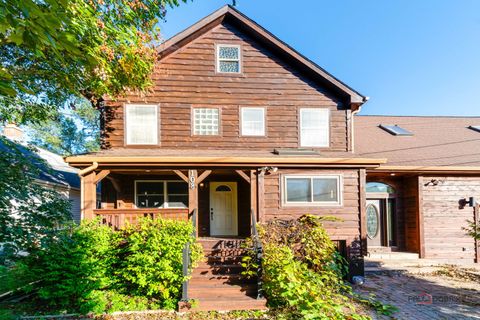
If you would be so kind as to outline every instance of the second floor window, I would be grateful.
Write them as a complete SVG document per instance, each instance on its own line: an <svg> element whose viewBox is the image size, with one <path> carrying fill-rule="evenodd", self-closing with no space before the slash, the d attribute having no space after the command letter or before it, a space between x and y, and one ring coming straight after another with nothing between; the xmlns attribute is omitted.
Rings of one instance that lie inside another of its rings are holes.
<svg viewBox="0 0 480 320"><path fill-rule="evenodd" d="M265 108L259 108L245 107L241 109L241 136L265 136Z"/></svg>
<svg viewBox="0 0 480 320"><path fill-rule="evenodd" d="M219 109L215 108L193 108L193 135L219 135Z"/></svg>
<svg viewBox="0 0 480 320"><path fill-rule="evenodd" d="M241 73L240 50L240 45L217 45L217 72L222 73Z"/></svg>
<svg viewBox="0 0 480 320"><path fill-rule="evenodd" d="M329 147L329 133L330 129L329 118L329 109L325 108L300 108L300 143L302 147Z"/></svg>
<svg viewBox="0 0 480 320"><path fill-rule="evenodd" d="M158 105L153 105L127 104L125 108L126 143L130 145L153 145L158 144Z"/></svg>

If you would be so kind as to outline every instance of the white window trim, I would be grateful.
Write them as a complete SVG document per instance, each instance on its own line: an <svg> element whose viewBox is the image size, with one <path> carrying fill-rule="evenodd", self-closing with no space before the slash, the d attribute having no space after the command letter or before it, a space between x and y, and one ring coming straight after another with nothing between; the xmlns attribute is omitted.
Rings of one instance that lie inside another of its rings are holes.
<svg viewBox="0 0 480 320"><path fill-rule="evenodd" d="M188 185L185 181L181 180L135 180L134 185L134 204L135 208L140 209L148 209L148 208L137 207L138 199L137 186L138 182L162 182L164 186L163 197L164 195L164 205L163 205L157 208L168 208L183 209L188 208L188 204L187 206L170 206L168 200L167 202L168 196L167 183L170 182L180 182L185 183ZM181 195L179 194L172 194L175 195ZM186 195L188 196L188 192Z"/></svg>
<svg viewBox="0 0 480 320"><path fill-rule="evenodd" d="M196 106L191 108L191 135L197 137L217 137L221 136L222 128L221 126L222 124L221 120L222 116L222 112L221 108L217 107L204 107L200 106L198 107ZM208 135L195 133L195 109L217 109L218 111L218 130L217 134L212 135Z"/></svg>
<svg viewBox="0 0 480 320"><path fill-rule="evenodd" d="M241 45L225 44L216 44L216 51L215 49L216 55L216 71L217 73L226 74L238 74L242 73L242 58ZM219 51L221 47L225 47L238 48L238 59L228 59L224 58L220 59ZM224 72L220 70L220 61L233 61L237 62L238 60L239 65L238 72Z"/></svg>
<svg viewBox="0 0 480 320"><path fill-rule="evenodd" d="M262 137L266 136L266 108L264 107L241 107L240 110L240 134L241 136L250 137ZM244 131L244 127L243 129L244 121L243 123L244 118L243 111L246 110L260 110L262 111L263 125L263 129L262 134L257 134L259 135L253 134L245 134Z"/></svg>
<svg viewBox="0 0 480 320"><path fill-rule="evenodd" d="M128 145L158 145L159 125L160 127L159 116L159 106L156 104L126 104L124 105L125 127L125 144ZM153 143L133 143L129 142L129 136L128 117L128 113L127 109L131 106L144 106L151 107L155 108L155 116L156 120L155 133L155 139Z"/></svg>
<svg viewBox="0 0 480 320"><path fill-rule="evenodd" d="M302 147L309 147L318 148L329 147L330 145L330 134L331 118L330 109L326 108L305 107L299 109L299 118L300 116L299 125L300 145ZM327 143L324 145L310 145L304 144L303 140L302 131L303 121L302 110L311 110L309 109L316 110L326 110L327 112L328 122L328 126L326 134L327 134L327 140L326 138Z"/></svg>
<svg viewBox="0 0 480 320"><path fill-rule="evenodd" d="M331 175L284 175L281 177L282 189L282 205L288 207L297 207L295 206L304 207L339 207L343 206L343 175L339 174L333 174ZM303 178L310 179L311 187L311 192L313 192L313 178L328 179L334 179L338 181L337 185L337 189L338 201L334 202L333 201L301 202L287 202L287 178Z"/></svg>

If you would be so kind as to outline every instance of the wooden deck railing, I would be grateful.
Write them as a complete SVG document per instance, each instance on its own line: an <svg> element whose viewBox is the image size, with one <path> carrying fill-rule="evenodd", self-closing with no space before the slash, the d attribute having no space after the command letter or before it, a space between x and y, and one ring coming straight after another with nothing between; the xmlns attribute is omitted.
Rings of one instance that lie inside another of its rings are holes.
<svg viewBox="0 0 480 320"><path fill-rule="evenodd" d="M94 210L94 214L101 217L101 222L117 230L123 227L127 223L132 224L136 224L140 218L147 217L152 218L156 218L160 217L166 219L181 220L188 221L188 208L161 208L159 209L98 209Z"/></svg>

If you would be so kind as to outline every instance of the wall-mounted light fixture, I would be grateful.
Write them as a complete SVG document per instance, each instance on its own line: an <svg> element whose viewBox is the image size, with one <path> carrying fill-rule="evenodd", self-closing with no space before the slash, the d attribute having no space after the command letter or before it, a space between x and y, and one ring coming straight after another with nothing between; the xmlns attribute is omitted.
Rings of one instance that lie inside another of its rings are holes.
<svg viewBox="0 0 480 320"><path fill-rule="evenodd" d="M435 179L433 179L431 180L425 184L423 185L426 186L436 186L444 182L442 181L444 180Z"/></svg>
<svg viewBox="0 0 480 320"><path fill-rule="evenodd" d="M276 173L278 171L278 167L268 166L263 167L259 168L259 171L263 174L269 174Z"/></svg>

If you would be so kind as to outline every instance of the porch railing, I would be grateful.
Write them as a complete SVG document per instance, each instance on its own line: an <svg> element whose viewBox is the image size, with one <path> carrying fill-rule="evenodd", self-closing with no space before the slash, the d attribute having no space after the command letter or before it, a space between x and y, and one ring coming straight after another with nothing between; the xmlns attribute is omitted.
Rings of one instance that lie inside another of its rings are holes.
<svg viewBox="0 0 480 320"><path fill-rule="evenodd" d="M189 271L191 267L191 251L190 242L187 242L184 247L182 251L182 256L183 274L184 278L189 276ZM182 285L182 293L181 302L189 302L188 290L189 280L185 280ZM195 238L196 236L197 213L197 211L195 208L192 213L192 219L191 219L193 227L193 232L192 237Z"/></svg>
<svg viewBox="0 0 480 320"><path fill-rule="evenodd" d="M251 227L252 229L251 236L253 243L253 248L257 265L258 266L257 271L257 299L263 298L263 290L262 275L263 271L262 268L263 250L263 246L259 237L257 227L257 221L255 213L252 207L251 212Z"/></svg>
<svg viewBox="0 0 480 320"><path fill-rule="evenodd" d="M142 209L97 209L93 211L95 215L101 218L101 223L109 226L117 230L125 226L127 223L132 224L136 224L140 218L148 217L153 219L160 217L166 219L180 220L187 221L188 219L188 208L144 208Z"/></svg>

